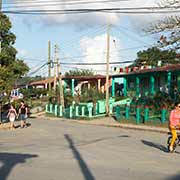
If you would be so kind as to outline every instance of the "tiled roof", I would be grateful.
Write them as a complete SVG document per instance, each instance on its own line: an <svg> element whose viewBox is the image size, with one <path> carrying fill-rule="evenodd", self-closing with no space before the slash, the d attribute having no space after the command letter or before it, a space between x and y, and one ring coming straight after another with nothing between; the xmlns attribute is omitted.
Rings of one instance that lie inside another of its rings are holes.
<svg viewBox="0 0 180 180"><path fill-rule="evenodd" d="M79 81L95 80L98 79L104 79L107 77L103 75L95 75L93 76L66 76L68 77L62 76L63 81L65 79L75 79ZM52 78L48 78L44 80L34 81L36 82L32 82L28 85L40 85L44 84L51 83L54 81L54 77L50 77Z"/></svg>

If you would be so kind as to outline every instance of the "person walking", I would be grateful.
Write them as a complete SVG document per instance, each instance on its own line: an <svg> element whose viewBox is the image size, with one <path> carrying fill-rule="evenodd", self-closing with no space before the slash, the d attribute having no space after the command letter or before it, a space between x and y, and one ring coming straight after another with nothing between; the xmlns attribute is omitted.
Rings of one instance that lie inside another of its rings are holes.
<svg viewBox="0 0 180 180"><path fill-rule="evenodd" d="M15 129L15 127L14 123L16 116L17 118L17 113L15 107L14 109L13 105L11 105L8 111L8 112L7 116L10 122L10 128L11 130Z"/></svg>
<svg viewBox="0 0 180 180"><path fill-rule="evenodd" d="M18 116L21 122L20 125L21 129L22 128L26 127L25 128L27 127L26 123L27 113L27 108L24 103L24 101L21 101L18 113Z"/></svg>
<svg viewBox="0 0 180 180"><path fill-rule="evenodd" d="M180 129L180 102L176 102L175 104L175 108L170 112L169 123L169 128L171 132L172 136L172 140L169 147L169 151L172 152L173 152L173 148L176 138L177 138L177 134L176 129Z"/></svg>

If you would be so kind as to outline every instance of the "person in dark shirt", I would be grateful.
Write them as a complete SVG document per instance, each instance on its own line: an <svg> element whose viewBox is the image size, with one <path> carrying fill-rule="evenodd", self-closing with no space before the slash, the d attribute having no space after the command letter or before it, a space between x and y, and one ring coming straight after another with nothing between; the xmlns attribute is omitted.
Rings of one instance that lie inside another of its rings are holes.
<svg viewBox="0 0 180 180"><path fill-rule="evenodd" d="M19 118L21 122L20 127L22 128L27 127L26 123L27 113L27 108L24 103L24 101L21 101L18 113Z"/></svg>

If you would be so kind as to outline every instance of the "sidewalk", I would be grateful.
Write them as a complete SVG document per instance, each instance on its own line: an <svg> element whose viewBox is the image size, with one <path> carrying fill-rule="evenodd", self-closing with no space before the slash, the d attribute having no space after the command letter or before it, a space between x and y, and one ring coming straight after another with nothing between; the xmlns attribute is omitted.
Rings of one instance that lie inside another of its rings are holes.
<svg viewBox="0 0 180 180"><path fill-rule="evenodd" d="M78 123L90 125L94 125L110 127L115 127L119 128L130 129L146 131L162 133L168 133L169 131L168 127L158 127L147 125L142 124L138 125L134 124L130 124L129 121L127 124L123 122L123 123L117 121L112 117L106 117L90 120L85 120L69 119L53 117L46 117L49 119L53 120L53 119L65 121L76 123Z"/></svg>

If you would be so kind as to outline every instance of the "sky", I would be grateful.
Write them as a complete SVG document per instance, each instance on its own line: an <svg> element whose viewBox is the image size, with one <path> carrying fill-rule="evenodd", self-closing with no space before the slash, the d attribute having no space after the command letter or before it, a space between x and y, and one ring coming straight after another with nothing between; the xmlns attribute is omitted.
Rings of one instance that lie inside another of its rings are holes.
<svg viewBox="0 0 180 180"><path fill-rule="evenodd" d="M20 15L8 14L13 26L11 30L16 36L16 40L15 47L18 51L18 58L23 58L30 68L29 75L33 76L37 75L48 76L47 65L43 68L35 73L36 69L47 62L48 56L48 41L51 40L51 59L54 60L54 47L56 43L59 47L59 58L61 63L93 63L106 62L107 42L107 31L108 23L110 23L110 62L120 62L120 64L110 66L110 72L116 66L123 67L129 65L122 62L127 61L131 61L135 60L137 52L153 46L157 42L160 35L147 33L144 30L152 23L156 22L165 15L151 14L134 14L102 13L88 13L86 14L77 14L45 15ZM135 7L151 7L158 6L158 0L87 0L66 0L62 1L52 0L3 0L3 10L16 10L41 9L46 10L55 9L96 8ZM98 74L105 74L106 69L105 65L98 66L63 65L61 67L63 73L70 70L74 70L78 68L85 69L91 69Z"/></svg>

